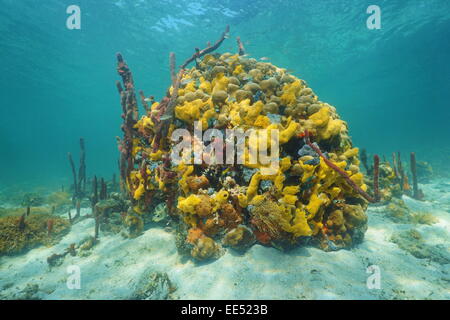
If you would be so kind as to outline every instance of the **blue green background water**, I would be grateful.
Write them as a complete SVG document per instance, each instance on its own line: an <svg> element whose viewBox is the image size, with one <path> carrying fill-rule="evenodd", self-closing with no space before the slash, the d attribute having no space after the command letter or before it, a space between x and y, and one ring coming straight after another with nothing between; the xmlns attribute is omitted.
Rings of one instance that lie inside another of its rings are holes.
<svg viewBox="0 0 450 320"><path fill-rule="evenodd" d="M72 151L77 159L79 136L86 139L88 174L111 176L116 169L118 153L114 136L120 135L121 111L116 87L115 53L121 51L133 71L137 88L160 98L169 84L168 53L174 50L180 62L193 54L194 47L204 47L207 41L215 41L228 23L231 28L231 36L219 50L236 52L235 36L241 36L248 53L257 58L268 57L272 63L291 70L297 76L307 81L321 100L336 106L341 117L349 123L350 133L356 146L366 148L371 153L390 155L392 151L417 152L419 160L433 161L442 168L450 159L450 105L450 0L361 0L226 0L222 1L204 0L193 1L181 0L118 0L1 0L0 11L0 111L0 184L23 183L65 183L71 180L66 152ZM66 25L66 7L72 3L81 7L81 30L67 30ZM373 4L381 7L382 30L370 30L366 28L367 7Z"/></svg>

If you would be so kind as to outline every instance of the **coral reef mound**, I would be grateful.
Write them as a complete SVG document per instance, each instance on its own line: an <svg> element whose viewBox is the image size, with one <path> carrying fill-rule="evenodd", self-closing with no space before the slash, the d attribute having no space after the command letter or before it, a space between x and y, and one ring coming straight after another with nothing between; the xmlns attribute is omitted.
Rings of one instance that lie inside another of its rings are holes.
<svg viewBox="0 0 450 320"><path fill-rule="evenodd" d="M221 244L230 247L248 248L254 241L284 249L308 242L327 250L347 248L361 241L367 226L366 210L370 197L364 197L367 188L359 168L359 150L352 145L346 122L340 119L335 107L321 101L305 81L270 63L258 61L245 55L209 53L197 58L195 66L172 75L173 83L160 103L141 95L146 114L138 117L137 102L130 99L134 92L131 73L120 55L118 69L124 81L124 90L119 84L124 114L124 138L120 141L122 186L131 201L132 210L139 215L152 215L156 206L162 202L166 203L167 211L172 220L185 225L187 245L193 245L192 254L203 259L214 255ZM267 139L262 135L246 137L241 146L246 150L252 146L269 146L273 131L279 132L278 165L275 171L267 174L267 164L260 162L252 163L249 152L243 152L241 161L228 164L209 160L224 156L228 150L216 148L215 142L227 139L226 130L263 130L267 133ZM193 148L184 153L176 154L180 140L174 139L173 133L182 128L185 136L177 136ZM193 162L195 147L204 145L202 162ZM211 252L204 253L198 247L206 238ZM205 143L208 129L214 129L212 137ZM174 161L174 153L183 160Z"/></svg>

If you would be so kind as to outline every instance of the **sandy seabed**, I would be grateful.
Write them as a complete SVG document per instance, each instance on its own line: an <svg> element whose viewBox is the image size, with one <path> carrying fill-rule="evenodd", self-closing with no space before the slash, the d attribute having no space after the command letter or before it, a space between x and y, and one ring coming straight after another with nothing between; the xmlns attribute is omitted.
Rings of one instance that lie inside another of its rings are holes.
<svg viewBox="0 0 450 320"><path fill-rule="evenodd" d="M429 258L417 258L390 240L394 234L414 228L422 235L424 243L446 257L450 257L450 183L443 181L435 181L431 184L421 185L427 200L419 202L404 195L403 199L412 211L430 212L438 221L431 225L415 225L394 223L384 214L386 206L372 206L368 208L369 224L363 243L350 250L328 252L312 247L304 247L286 252L256 244L242 256L229 250L219 259L208 263L197 264L180 256L177 252L174 235L163 228L151 228L135 239L125 239L119 234L101 234L99 243L95 245L88 256L84 257L67 255L61 265L50 268L46 259L54 253L62 253L72 243L78 243L93 234L94 219L85 219L74 225L56 246L35 248L23 255L0 257L0 299L130 299L136 297L136 292L142 285L143 277L155 273L167 275L174 290L170 290L162 284L149 298L194 299L450 299L450 264L437 262ZM69 289L67 283L70 276L70 266L79 266L80 274L80 289ZM367 281L372 275L370 266L375 266L380 272L380 288L368 288ZM83 214L89 213L89 209L83 209Z"/></svg>

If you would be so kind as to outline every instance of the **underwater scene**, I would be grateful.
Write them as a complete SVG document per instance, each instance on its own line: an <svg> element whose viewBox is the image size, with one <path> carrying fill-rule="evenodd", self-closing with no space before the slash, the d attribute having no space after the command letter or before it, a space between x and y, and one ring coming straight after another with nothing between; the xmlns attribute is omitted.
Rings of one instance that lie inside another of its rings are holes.
<svg viewBox="0 0 450 320"><path fill-rule="evenodd" d="M450 300L450 2L446 0L195 0L1 0L0 13L1 108L0 135L0 300Z"/></svg>

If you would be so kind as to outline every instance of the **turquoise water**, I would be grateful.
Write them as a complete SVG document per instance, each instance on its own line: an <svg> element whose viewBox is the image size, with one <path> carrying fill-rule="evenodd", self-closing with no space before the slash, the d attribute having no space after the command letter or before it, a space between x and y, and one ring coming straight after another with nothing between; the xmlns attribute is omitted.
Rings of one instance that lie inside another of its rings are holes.
<svg viewBox="0 0 450 320"><path fill-rule="evenodd" d="M10 182L47 180L59 183L70 177L66 154L69 150L77 154L79 137L84 137L87 145L88 173L109 176L116 170L118 153L114 137L120 134L120 104L114 83L118 78L115 69L115 52L122 52L133 71L137 88L160 98L169 84L167 53L174 51L180 61L190 56L195 46L203 47L207 41L214 41L228 23L231 28L230 39L224 42L220 51L236 52L235 35L241 37L249 54L257 58L268 57L273 64L290 69L297 76L307 81L322 100L336 106L341 117L348 122L354 143L370 152L390 155L391 151L418 152L418 159L437 162L442 166L448 163L450 129L449 125L450 73L450 4L447 0L333 1L265 1L125 1L76 1L81 9L81 30L67 30L66 25L66 7L75 1L60 0L30 1L3 0L0 9L0 53L2 68L0 79L2 114L0 118L0 182ZM366 27L367 7L375 3L382 9L380 30L370 30Z"/></svg>

